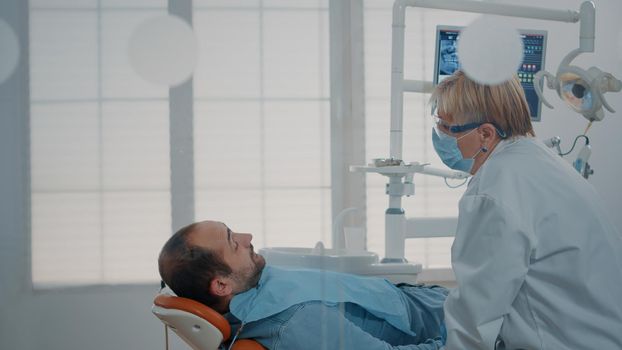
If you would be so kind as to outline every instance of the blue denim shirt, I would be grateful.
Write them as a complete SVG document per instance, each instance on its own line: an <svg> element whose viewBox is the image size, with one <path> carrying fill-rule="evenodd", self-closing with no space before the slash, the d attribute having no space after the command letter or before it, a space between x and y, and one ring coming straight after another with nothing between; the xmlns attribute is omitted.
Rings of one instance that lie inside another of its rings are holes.
<svg viewBox="0 0 622 350"><path fill-rule="evenodd" d="M408 314L411 328L416 335L412 336L401 331L357 305L352 303L331 304L315 301L300 303L270 317L245 324L238 335L238 339L251 338L259 342L265 347L272 350L287 349L310 350L331 349L356 350L363 349L374 350L378 349L423 350L439 349L443 346L441 330L443 323L443 304L448 292L445 288L436 286L428 287L423 286L399 285L399 289L405 295L407 302L407 309L403 311ZM238 332L241 322L228 313L226 316L232 325L234 335Z"/></svg>

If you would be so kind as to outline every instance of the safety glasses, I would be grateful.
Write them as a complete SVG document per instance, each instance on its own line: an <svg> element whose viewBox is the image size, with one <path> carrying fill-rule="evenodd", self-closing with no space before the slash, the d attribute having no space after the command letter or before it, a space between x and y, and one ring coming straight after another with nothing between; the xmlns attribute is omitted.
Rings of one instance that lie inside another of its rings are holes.
<svg viewBox="0 0 622 350"><path fill-rule="evenodd" d="M434 114L434 119L438 129L445 132L449 131L454 134L455 134L475 129L484 124L490 122L474 122L468 123L461 125L449 125L444 122L441 118ZM502 138L506 138L506 133L493 123L489 123L494 126L496 130L498 135Z"/></svg>

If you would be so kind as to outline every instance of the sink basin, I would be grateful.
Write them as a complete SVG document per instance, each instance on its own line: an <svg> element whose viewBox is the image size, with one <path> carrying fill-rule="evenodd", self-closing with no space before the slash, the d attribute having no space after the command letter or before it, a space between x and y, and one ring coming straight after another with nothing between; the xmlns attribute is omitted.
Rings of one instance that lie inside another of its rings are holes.
<svg viewBox="0 0 622 350"><path fill-rule="evenodd" d="M370 265L378 263L379 259L377 254L365 251L342 249L308 248L286 247L272 247L259 249L258 253L263 256L268 264L277 266L294 267L313 268L352 273L360 273L367 270Z"/></svg>

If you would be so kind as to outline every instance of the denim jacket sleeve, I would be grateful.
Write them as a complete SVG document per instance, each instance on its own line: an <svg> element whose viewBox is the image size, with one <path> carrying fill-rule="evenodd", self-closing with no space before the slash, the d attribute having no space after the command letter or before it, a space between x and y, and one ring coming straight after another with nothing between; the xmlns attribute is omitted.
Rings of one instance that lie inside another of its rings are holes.
<svg viewBox="0 0 622 350"><path fill-rule="evenodd" d="M271 348L273 350L286 350L290 349L307 350L330 349L338 348L346 350L356 350L360 349L375 350L432 350L441 349L442 343L440 338L428 340L420 344L393 346L382 340L374 337L360 328L345 317L337 306L332 306L319 302L310 302L304 304L285 322L281 326Z"/></svg>

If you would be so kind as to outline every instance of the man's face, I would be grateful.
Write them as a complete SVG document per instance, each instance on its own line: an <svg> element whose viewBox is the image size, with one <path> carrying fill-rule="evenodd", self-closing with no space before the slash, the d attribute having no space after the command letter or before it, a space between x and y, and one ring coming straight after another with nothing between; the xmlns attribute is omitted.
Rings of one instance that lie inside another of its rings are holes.
<svg viewBox="0 0 622 350"><path fill-rule="evenodd" d="M235 294L243 292L255 286L258 282L262 271L265 266L265 260L262 256L255 253L251 243L252 235L247 233L237 233L232 231L223 223L210 221L206 221L198 224L194 231L188 237L189 243L195 245L213 250L221 256L224 261L232 270L232 275L223 277L229 277L235 282L234 291Z"/></svg>

